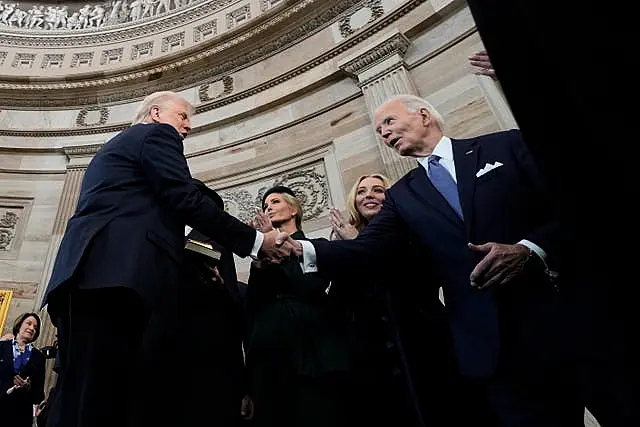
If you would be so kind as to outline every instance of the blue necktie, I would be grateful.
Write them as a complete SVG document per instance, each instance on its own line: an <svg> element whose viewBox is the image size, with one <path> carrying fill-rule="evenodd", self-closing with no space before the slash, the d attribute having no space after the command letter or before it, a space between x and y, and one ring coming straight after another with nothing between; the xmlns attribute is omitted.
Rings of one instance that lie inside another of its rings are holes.
<svg viewBox="0 0 640 427"><path fill-rule="evenodd" d="M441 194L455 211L461 219L463 219L463 215L456 184L451 175L443 165L439 162L440 157L436 155L431 155L428 160L428 176L430 180L435 187Z"/></svg>

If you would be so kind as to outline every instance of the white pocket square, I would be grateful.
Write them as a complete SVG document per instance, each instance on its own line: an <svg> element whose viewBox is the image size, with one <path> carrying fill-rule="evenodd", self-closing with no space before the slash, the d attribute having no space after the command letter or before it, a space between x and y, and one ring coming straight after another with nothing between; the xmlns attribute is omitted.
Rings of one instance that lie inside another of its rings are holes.
<svg viewBox="0 0 640 427"><path fill-rule="evenodd" d="M476 176L478 178L491 171L503 165L501 162L496 161L495 163L491 164L492 163L487 163L484 167L477 171Z"/></svg>

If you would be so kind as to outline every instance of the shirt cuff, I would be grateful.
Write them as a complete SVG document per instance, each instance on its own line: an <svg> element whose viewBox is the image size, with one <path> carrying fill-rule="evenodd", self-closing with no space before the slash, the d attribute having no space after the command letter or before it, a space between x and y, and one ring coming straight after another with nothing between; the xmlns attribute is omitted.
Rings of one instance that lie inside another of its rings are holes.
<svg viewBox="0 0 640 427"><path fill-rule="evenodd" d="M264 234L256 229L256 236L254 244L251 252L250 255L253 259L257 259L259 250L261 249L264 239Z"/></svg>
<svg viewBox="0 0 640 427"><path fill-rule="evenodd" d="M526 247L536 254L541 260L544 266L546 274L551 274L553 273L549 268L546 261L547 255L545 251L540 247L534 243L528 240L524 239L517 243Z"/></svg>
<svg viewBox="0 0 640 427"><path fill-rule="evenodd" d="M301 243L303 251L301 264L300 262L303 273L314 273L318 271L316 260L316 255L315 248L311 242L303 240L298 241Z"/></svg>

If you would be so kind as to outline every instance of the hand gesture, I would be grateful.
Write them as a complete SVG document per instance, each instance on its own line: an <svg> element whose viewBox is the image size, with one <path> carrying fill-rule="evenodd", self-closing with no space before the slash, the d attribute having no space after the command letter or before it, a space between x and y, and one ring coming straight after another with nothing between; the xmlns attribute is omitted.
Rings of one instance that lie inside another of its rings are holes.
<svg viewBox="0 0 640 427"><path fill-rule="evenodd" d="M482 289L490 286L506 284L519 274L524 268L527 261L530 257L529 249L523 245L519 244L509 245L489 242L481 245L468 244L469 248L474 251L485 254L484 258L475 267L470 276L471 285L479 289Z"/></svg>
<svg viewBox="0 0 640 427"><path fill-rule="evenodd" d="M264 239L259 254L260 258L266 258L275 263L278 263L282 260L291 256L293 252L293 241L286 232L281 232L272 228L272 230L264 233Z"/></svg>
<svg viewBox="0 0 640 427"><path fill-rule="evenodd" d="M271 221L267 214L260 210L256 210L254 219L250 220L249 223L250 226L264 233L270 232L273 228Z"/></svg>
<svg viewBox="0 0 640 427"><path fill-rule="evenodd" d="M23 389L28 391L30 389L31 383L29 376L25 379L18 375L15 375L13 379L13 383L17 390L18 389Z"/></svg>
<svg viewBox="0 0 640 427"><path fill-rule="evenodd" d="M475 67L474 74L488 76L495 80L497 79L496 74L486 50L480 50L469 57L470 64Z"/></svg>
<svg viewBox="0 0 640 427"><path fill-rule="evenodd" d="M331 208L330 217L332 227L332 231L334 236L334 240L349 240L353 239L358 236L358 231L355 227L344 220L339 210L335 208Z"/></svg>

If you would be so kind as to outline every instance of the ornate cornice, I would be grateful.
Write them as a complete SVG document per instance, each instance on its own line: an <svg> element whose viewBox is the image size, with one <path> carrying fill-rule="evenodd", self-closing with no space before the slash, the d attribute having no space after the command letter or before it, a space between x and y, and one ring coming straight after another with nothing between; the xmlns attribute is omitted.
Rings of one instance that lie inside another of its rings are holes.
<svg viewBox="0 0 640 427"><path fill-rule="evenodd" d="M348 73L353 75L357 75L370 68L380 63L391 56L397 54L403 58L410 44L410 40L401 33L397 32L380 43L347 62L341 65L341 68Z"/></svg>
<svg viewBox="0 0 640 427"><path fill-rule="evenodd" d="M9 97L0 97L0 105L10 105L14 107L41 108L52 108L99 104L106 105L129 100L138 100L156 90L182 90L219 79L236 71L261 61L268 57L286 49L304 38L312 35L337 19L343 14L351 11L361 1L353 0L339 2L294 30L289 30L275 39L262 43L258 49L254 49L213 65L200 66L195 72L192 66L187 73L184 65L194 64L237 45L241 37L245 40L257 35L263 30L255 27L239 37L170 64L148 70L143 70L128 76L115 76L110 79L103 79L103 83L109 82L120 83L149 76L164 71L182 70L183 75L170 74L171 78L156 80L152 88L148 85L124 91L120 88L117 92L105 94L75 95L64 99L64 93L60 94L60 98L51 97L36 100L13 96ZM369 25L364 29L324 54L276 78L248 90L217 99L212 102L198 106L197 112L207 111L255 94L274 86L305 72L334 57L370 37L427 0L414 0ZM93 133L101 133L122 130L126 125L76 130L64 130L65 136ZM274 25L284 19L286 14L319 0L304 0L292 8L286 9L261 26ZM39 90L69 89L69 84L73 83L86 88L90 82L59 82L53 86L40 84L35 87ZM4 89L18 90L33 89L33 85L5 84ZM0 130L0 135L25 136L24 131ZM41 136L38 131L28 131L29 136Z"/></svg>
<svg viewBox="0 0 640 427"><path fill-rule="evenodd" d="M74 158L91 156L97 153L100 148L101 148L103 144L86 144L88 145L67 146L63 148L64 153L69 159Z"/></svg>
<svg viewBox="0 0 640 427"><path fill-rule="evenodd" d="M113 43L155 34L171 28L182 26L211 14L233 3L235 0L207 0L201 1L195 0L198 2L185 7L171 10L169 13L145 18L135 22L131 21L105 27L79 29L70 33L68 30L23 30L13 27L0 27L0 45L14 47L27 47L48 48L81 46Z"/></svg>

